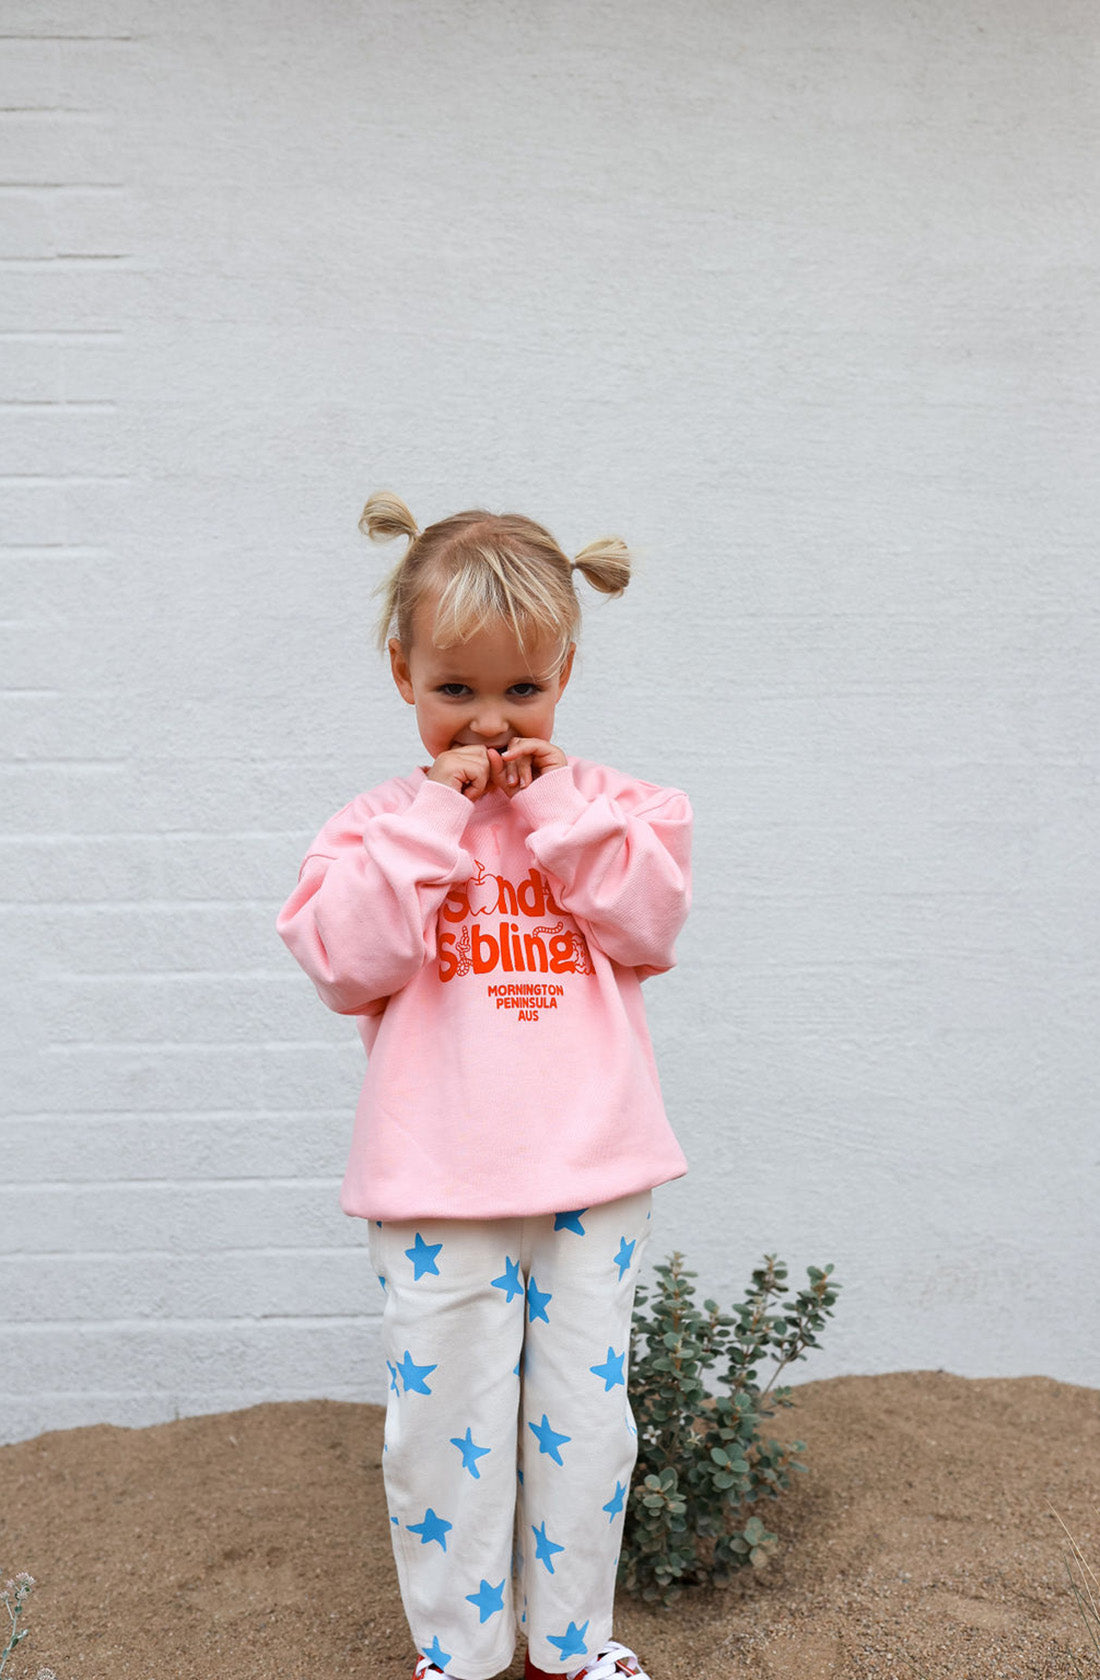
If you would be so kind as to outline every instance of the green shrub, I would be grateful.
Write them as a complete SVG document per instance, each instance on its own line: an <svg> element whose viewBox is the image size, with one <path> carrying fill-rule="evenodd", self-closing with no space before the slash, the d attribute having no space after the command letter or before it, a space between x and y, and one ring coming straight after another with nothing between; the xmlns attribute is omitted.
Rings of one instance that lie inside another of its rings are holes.
<svg viewBox="0 0 1100 1680"><path fill-rule="evenodd" d="M640 1285L635 1302L629 1396L638 1432L638 1457L626 1511L618 1577L626 1588L644 1599L669 1605L685 1586L722 1582L743 1566L765 1564L778 1539L751 1510L764 1496L775 1500L790 1483L789 1472L806 1470L794 1457L806 1449L801 1441L786 1447L759 1434L761 1422L774 1415L775 1406L792 1406L789 1386L769 1392L780 1371L813 1347L840 1289L829 1277L833 1266L807 1268L810 1285L769 1311L786 1287L787 1268L770 1254L754 1273L748 1298L727 1315L709 1298L700 1312L680 1252L655 1269L658 1281L648 1317L649 1291ZM716 1378L730 1393L710 1395L701 1374L722 1362ZM766 1356L777 1363L764 1389L757 1386L757 1367Z"/></svg>

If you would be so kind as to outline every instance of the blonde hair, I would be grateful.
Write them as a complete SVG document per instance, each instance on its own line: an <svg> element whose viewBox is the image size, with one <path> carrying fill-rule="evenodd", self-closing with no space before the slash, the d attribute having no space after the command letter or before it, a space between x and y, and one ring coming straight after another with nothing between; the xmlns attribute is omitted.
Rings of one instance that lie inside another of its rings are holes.
<svg viewBox="0 0 1100 1680"><path fill-rule="evenodd" d="M377 491L367 498L358 528L373 541L386 541L400 534L410 538L404 555L376 591L384 597L378 625L378 645L384 650L392 634L407 652L411 648L414 612L427 591L441 585L434 628L437 645L448 646L466 640L498 616L508 620L521 648L529 641L554 636L561 665L578 633L581 609L572 575L575 567L599 593L621 596L630 578L631 554L620 537L608 536L588 545L571 561L544 527L525 516L475 509L453 514L420 532L406 504L391 491Z"/></svg>

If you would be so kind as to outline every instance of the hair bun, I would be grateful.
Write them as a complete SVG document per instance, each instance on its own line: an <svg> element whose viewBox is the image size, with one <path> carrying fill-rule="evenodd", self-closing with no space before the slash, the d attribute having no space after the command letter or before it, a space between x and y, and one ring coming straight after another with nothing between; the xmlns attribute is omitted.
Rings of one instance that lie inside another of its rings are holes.
<svg viewBox="0 0 1100 1680"><path fill-rule="evenodd" d="M387 541L398 535L406 535L413 541L420 533L413 516L405 503L393 491L383 490L371 494L366 501L358 523L358 529L373 541Z"/></svg>
<svg viewBox="0 0 1100 1680"><path fill-rule="evenodd" d="M612 596L620 595L627 588L631 573L631 555L626 543L619 536L608 536L586 546L571 562L571 567L580 570L591 585L600 592Z"/></svg>

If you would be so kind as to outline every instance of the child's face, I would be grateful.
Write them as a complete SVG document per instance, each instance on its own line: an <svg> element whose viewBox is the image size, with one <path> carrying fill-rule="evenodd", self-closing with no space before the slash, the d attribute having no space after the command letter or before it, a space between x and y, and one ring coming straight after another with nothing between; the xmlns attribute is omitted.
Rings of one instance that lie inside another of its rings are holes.
<svg viewBox="0 0 1100 1680"><path fill-rule="evenodd" d="M394 681L406 702L415 705L420 736L433 761L453 747L476 745L503 749L516 737L551 741L556 705L571 673L575 647L570 645L566 659L553 676L546 675L556 664L557 648L554 638L545 638L521 649L507 620L496 620L464 642L445 648L437 647L432 638L436 600L429 594L422 599L415 614L412 648L406 650L395 637L389 644Z"/></svg>

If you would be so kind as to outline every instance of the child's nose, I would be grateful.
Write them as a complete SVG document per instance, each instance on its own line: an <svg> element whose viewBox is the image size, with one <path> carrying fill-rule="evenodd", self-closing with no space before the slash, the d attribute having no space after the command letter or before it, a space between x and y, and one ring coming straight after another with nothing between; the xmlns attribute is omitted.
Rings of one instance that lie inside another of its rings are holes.
<svg viewBox="0 0 1100 1680"><path fill-rule="evenodd" d="M502 712L492 709L481 710L471 724L472 731L490 743L507 733L507 726Z"/></svg>

